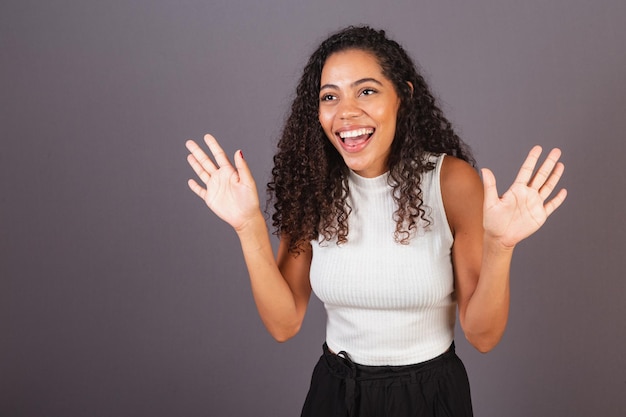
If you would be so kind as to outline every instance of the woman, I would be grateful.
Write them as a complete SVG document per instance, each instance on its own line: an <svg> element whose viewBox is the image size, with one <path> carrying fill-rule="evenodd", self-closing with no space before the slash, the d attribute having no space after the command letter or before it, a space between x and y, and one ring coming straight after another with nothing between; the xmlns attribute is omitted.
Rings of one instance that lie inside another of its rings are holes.
<svg viewBox="0 0 626 417"><path fill-rule="evenodd" d="M273 180L267 185L274 199L273 223L281 242L275 259L253 179L240 150L235 154L233 167L213 136L204 137L216 163L193 141L187 141L188 161L204 185L190 179L189 186L221 218L232 226L239 236L260 317L273 337L282 342L294 336L301 326L312 289L325 305L328 316L327 337L322 357L315 369L302 416L344 416L472 415L469 387L463 365L454 352L453 338L456 309L467 340L481 352L490 351L499 341L506 327L509 305L509 274L512 252L517 243L536 231L567 197L564 189L548 200L564 170L558 149L552 150L534 175L541 148L532 148L512 187L500 198L492 172L482 169L483 185L473 166L473 157L438 108L424 80L402 47L379 31L366 27L350 27L331 36L313 53L304 71L274 159Z"/></svg>

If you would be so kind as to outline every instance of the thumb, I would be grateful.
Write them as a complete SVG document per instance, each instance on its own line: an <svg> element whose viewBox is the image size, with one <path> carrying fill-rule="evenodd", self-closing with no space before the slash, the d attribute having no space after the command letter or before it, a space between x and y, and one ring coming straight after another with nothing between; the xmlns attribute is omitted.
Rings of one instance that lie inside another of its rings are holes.
<svg viewBox="0 0 626 417"><path fill-rule="evenodd" d="M487 168L482 168L481 171L483 183L484 193L484 197L485 205L489 206L496 202L499 199L498 194L495 176L491 170Z"/></svg>

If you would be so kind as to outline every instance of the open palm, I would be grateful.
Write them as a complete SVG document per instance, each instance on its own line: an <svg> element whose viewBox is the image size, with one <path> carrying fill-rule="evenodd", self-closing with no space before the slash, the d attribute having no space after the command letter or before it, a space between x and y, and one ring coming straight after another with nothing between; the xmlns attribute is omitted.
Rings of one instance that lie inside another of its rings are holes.
<svg viewBox="0 0 626 417"><path fill-rule="evenodd" d="M187 141L186 146L190 153L187 158L188 162L203 183L204 187L192 179L188 180L188 185L194 193L204 200L206 204L216 215L236 229L240 229L259 212L260 208L256 184L240 151L236 153L234 158L235 166L231 164L223 150L215 138L207 134L204 139L215 160L215 164L194 141Z"/></svg>
<svg viewBox="0 0 626 417"><path fill-rule="evenodd" d="M550 215L562 204L566 197L567 193L565 189L561 189L552 199L547 200L550 195L556 187L564 170L564 166L559 160L561 153L559 149L553 149L535 174L534 171L542 151L541 147L535 146L528 155L511 187L499 198L495 178L492 172L487 169L482 169L485 196L483 210L485 234L499 240L505 247L512 247L539 229Z"/></svg>

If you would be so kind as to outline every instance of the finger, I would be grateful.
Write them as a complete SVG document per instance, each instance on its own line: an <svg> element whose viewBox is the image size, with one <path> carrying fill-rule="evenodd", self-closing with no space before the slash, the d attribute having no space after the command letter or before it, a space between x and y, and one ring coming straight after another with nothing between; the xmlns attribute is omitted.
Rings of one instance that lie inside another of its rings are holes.
<svg viewBox="0 0 626 417"><path fill-rule="evenodd" d="M543 149L537 145L532 148L527 157L522 165L514 182L515 183L526 185L528 184L533 174L535 167Z"/></svg>
<svg viewBox="0 0 626 417"><path fill-rule="evenodd" d="M549 216L558 208L561 206L561 205L565 200L567 196L567 190L565 189L561 189L554 198L547 202L544 206L546 211L546 215Z"/></svg>
<svg viewBox="0 0 626 417"><path fill-rule="evenodd" d="M202 149L192 140L188 140L186 143L187 148L194 157L195 159L202 167L205 170L210 174L211 174L217 170L217 167L215 165Z"/></svg>
<svg viewBox="0 0 626 417"><path fill-rule="evenodd" d="M219 167L230 166L230 162L224 151L219 144L215 138L215 137L207 133L204 137L205 142L208 146L211 152L214 157L216 162Z"/></svg>
<svg viewBox="0 0 626 417"><path fill-rule="evenodd" d="M551 150L543 164L539 168L529 184L531 187L538 190L544 185L553 172L555 167L556 166L561 155L560 149L556 148Z"/></svg>
<svg viewBox="0 0 626 417"><path fill-rule="evenodd" d="M499 199L499 198L495 176L491 170L487 168L482 168L481 171L483 183L484 193L484 203L486 207L489 207L496 203Z"/></svg>
<svg viewBox="0 0 626 417"><path fill-rule="evenodd" d="M198 184L195 180L191 179L188 180L188 185L191 190L199 197L204 200L204 199L206 195L206 190Z"/></svg>
<svg viewBox="0 0 626 417"><path fill-rule="evenodd" d="M206 184L210 179L210 174L206 171L204 167L196 158L192 153L187 156L187 161L194 171L199 178Z"/></svg>
<svg viewBox="0 0 626 417"><path fill-rule="evenodd" d="M546 200L556 187L564 171L564 163L558 162L543 185L538 191L540 196L543 200Z"/></svg>
<svg viewBox="0 0 626 417"><path fill-rule="evenodd" d="M235 154L234 159L235 163L239 176L240 181L246 184L254 184L254 179L252 175L248 165L244 158L241 150L238 150Z"/></svg>

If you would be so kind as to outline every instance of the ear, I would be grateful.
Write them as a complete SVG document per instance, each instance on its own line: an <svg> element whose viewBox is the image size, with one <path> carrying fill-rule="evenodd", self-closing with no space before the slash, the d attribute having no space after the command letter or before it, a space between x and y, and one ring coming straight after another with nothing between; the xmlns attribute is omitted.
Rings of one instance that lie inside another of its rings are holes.
<svg viewBox="0 0 626 417"><path fill-rule="evenodd" d="M409 81L406 82L409 87L409 88L411 92L411 97L412 97L414 90L413 84Z"/></svg>

